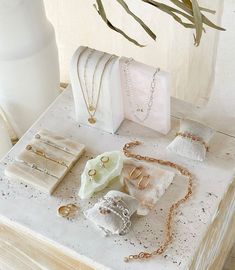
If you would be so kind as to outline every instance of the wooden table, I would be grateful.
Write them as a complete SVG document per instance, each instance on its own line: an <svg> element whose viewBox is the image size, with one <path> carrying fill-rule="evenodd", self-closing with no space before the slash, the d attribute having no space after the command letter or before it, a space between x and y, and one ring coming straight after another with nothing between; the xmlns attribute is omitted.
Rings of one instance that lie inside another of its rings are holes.
<svg viewBox="0 0 235 270"><path fill-rule="evenodd" d="M71 90L66 90L30 129L0 163L0 190L1 194L0 213L0 222L5 225L1 228L2 235L0 269L51 269L105 269L122 270L157 269L164 270L187 269L209 269L214 270L221 269L225 259L234 241L235 225L234 215L235 201L235 183L234 179L235 163L235 139L225 134L216 133L211 143L211 148L206 161L202 163L181 158L166 151L166 147L173 138L178 126L178 119L172 118L172 131L166 136L142 127L129 121L124 121L118 132L114 135L84 126L79 125L74 118L74 110ZM177 211L174 221L174 240L164 254L148 261L140 262L124 263L123 256L144 250L150 251L159 246L164 236L165 219L169 206L178 198L184 194L186 187L186 180L178 175L166 194L161 198L156 207L147 217L142 218L134 217L132 231L124 237L103 237L91 223L82 215L82 210L92 206L108 189L98 194L88 201L80 201L77 194L80 186L80 176L87 159L104 151L121 150L123 144L133 139L143 141L144 145L138 148L138 152L152 156L170 160L186 167L195 175L194 190L193 197ZM84 143L87 147L87 152L66 177L52 196L44 194L20 182L7 179L4 175L4 169L25 146L34 134L42 128L46 128ZM75 201L80 207L79 213L75 219L71 220L63 219L57 215L58 206ZM39 251L35 254L33 250L24 246L20 256L15 258L18 268L10 266L12 250L10 246L17 249L24 241ZM30 258L31 266L26 260Z"/></svg>

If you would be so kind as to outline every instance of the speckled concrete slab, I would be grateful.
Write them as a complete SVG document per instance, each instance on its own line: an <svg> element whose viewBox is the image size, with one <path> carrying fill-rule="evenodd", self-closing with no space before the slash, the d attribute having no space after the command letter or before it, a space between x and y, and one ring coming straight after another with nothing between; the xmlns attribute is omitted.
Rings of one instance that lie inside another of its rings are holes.
<svg viewBox="0 0 235 270"><path fill-rule="evenodd" d="M173 129L167 137L143 127L128 121L123 123L116 135L110 134L77 124L74 119L74 111L71 90L66 90L34 125L2 161L0 165L0 191L1 195L0 212L0 219L16 227L21 228L37 237L46 240L95 269L133 270L152 269L170 270L177 269L189 269L199 247L205 239L206 232L217 215L219 206L232 182L235 169L235 138L218 133L212 139L210 152L204 163L184 159L176 156L166 151L166 147L174 137L178 121L173 121ZM195 175L194 192L193 197L178 210L174 221L174 238L172 243L164 254L148 261L140 262L124 263L122 258L128 255L142 251L151 251L157 248L163 239L165 219L168 208L176 200L184 194L187 187L185 179L179 176L175 178L169 189L158 202L156 208L146 217L134 217L132 231L124 237L114 237L104 238L90 222L83 216L82 211L92 206L108 189L86 201L81 201L77 195L80 185L80 177L87 159L105 151L120 150L126 142L137 139L143 141L144 145L139 147L137 152L179 163L187 168ZM46 195L22 183L7 179L4 175L4 169L28 143L37 130L44 128L55 131L64 136L78 141L86 145L87 152L72 169L52 196ZM58 206L75 201L80 207L78 215L72 220L63 219L56 215ZM229 217L224 222L229 224Z"/></svg>

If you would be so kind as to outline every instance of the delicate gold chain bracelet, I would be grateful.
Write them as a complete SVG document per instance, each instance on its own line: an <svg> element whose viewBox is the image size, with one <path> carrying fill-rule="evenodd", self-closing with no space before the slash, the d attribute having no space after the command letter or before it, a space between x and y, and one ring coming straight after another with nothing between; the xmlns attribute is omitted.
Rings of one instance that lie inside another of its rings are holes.
<svg viewBox="0 0 235 270"><path fill-rule="evenodd" d="M180 136L184 138L187 138L193 141L199 142L200 143L205 147L207 152L209 151L209 147L204 141L201 137L194 135L188 132L178 132L177 131L176 136Z"/></svg>
<svg viewBox="0 0 235 270"><path fill-rule="evenodd" d="M192 194L193 180L193 176L188 170L177 164L170 161L163 160L150 157L146 156L143 156L129 152L129 148L142 144L138 141L128 143L123 146L123 151L126 157L138 159L136 160L143 160L143 161L155 163L176 169L180 174L188 178L188 187L187 192L184 197L177 201L178 202L173 203L169 209L168 215L166 221L166 234L165 239L158 249L155 250L151 252L141 252L138 254L133 255L129 255L129 256L124 258L124 262L128 262L132 260L139 260L152 258L153 256L160 255L165 251L172 240L173 239L173 235L172 228L173 218L175 214L175 210L183 203L187 201L188 199Z"/></svg>

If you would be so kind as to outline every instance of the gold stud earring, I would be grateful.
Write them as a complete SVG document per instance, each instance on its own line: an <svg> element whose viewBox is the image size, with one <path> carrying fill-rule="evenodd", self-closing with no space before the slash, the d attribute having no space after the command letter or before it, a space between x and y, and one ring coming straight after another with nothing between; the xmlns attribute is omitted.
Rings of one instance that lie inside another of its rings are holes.
<svg viewBox="0 0 235 270"><path fill-rule="evenodd" d="M102 156L100 159L101 163L101 167L104 168L107 163L109 162L109 157L107 156Z"/></svg>
<svg viewBox="0 0 235 270"><path fill-rule="evenodd" d="M133 179L131 180L135 179L138 179L142 174L142 167L134 167L129 174L129 179Z"/></svg>
<svg viewBox="0 0 235 270"><path fill-rule="evenodd" d="M90 169L88 172L88 176L90 176L90 179L91 181L95 179L94 178L96 174L96 170L94 169Z"/></svg>
<svg viewBox="0 0 235 270"><path fill-rule="evenodd" d="M146 176L142 176L137 185L137 188L140 190L144 190L149 185L150 179L150 175L144 175Z"/></svg>

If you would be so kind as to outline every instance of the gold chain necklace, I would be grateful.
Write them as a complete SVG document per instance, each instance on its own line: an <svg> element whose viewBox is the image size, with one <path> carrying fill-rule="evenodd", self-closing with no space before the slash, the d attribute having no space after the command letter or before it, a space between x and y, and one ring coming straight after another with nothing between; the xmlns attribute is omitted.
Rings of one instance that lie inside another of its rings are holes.
<svg viewBox="0 0 235 270"><path fill-rule="evenodd" d="M106 69L113 57L113 55L110 56L106 62L102 71L102 73L100 78L98 91L97 98L94 108L92 105L92 111L91 109L91 105L87 99L83 87L79 73L79 62L81 58L81 57L87 49L89 47L86 47L80 54L78 58L77 64L78 70L77 74L81 88L83 97L86 107L88 114L89 114L88 121L91 124L95 124L97 121L95 117L100 97L101 90L102 86L103 77ZM97 68L104 55L107 55L104 53L99 59L97 64L96 65L94 73L96 73ZM93 74L93 81L95 77L95 74Z"/></svg>
<svg viewBox="0 0 235 270"><path fill-rule="evenodd" d="M131 153L129 150L129 148L139 145L140 145L140 141L136 141L125 144L123 148L123 151L126 157L130 158L134 158L138 160L142 160L148 162L154 163L166 166L172 168L176 170L182 175L188 178L188 187L187 192L184 197L177 201L178 202L173 203L169 209L168 215L166 221L166 234L165 239L158 249L155 250L151 252L141 252L138 254L133 255L129 255L129 256L124 258L124 262L128 262L132 260L139 260L152 258L153 256L160 255L165 252L168 246L171 242L173 238L173 234L172 229L173 219L175 214L175 210L183 203L185 203L192 194L193 180L193 176L188 170L177 164L170 161L163 160L150 157L146 156L142 156L137 154Z"/></svg>

